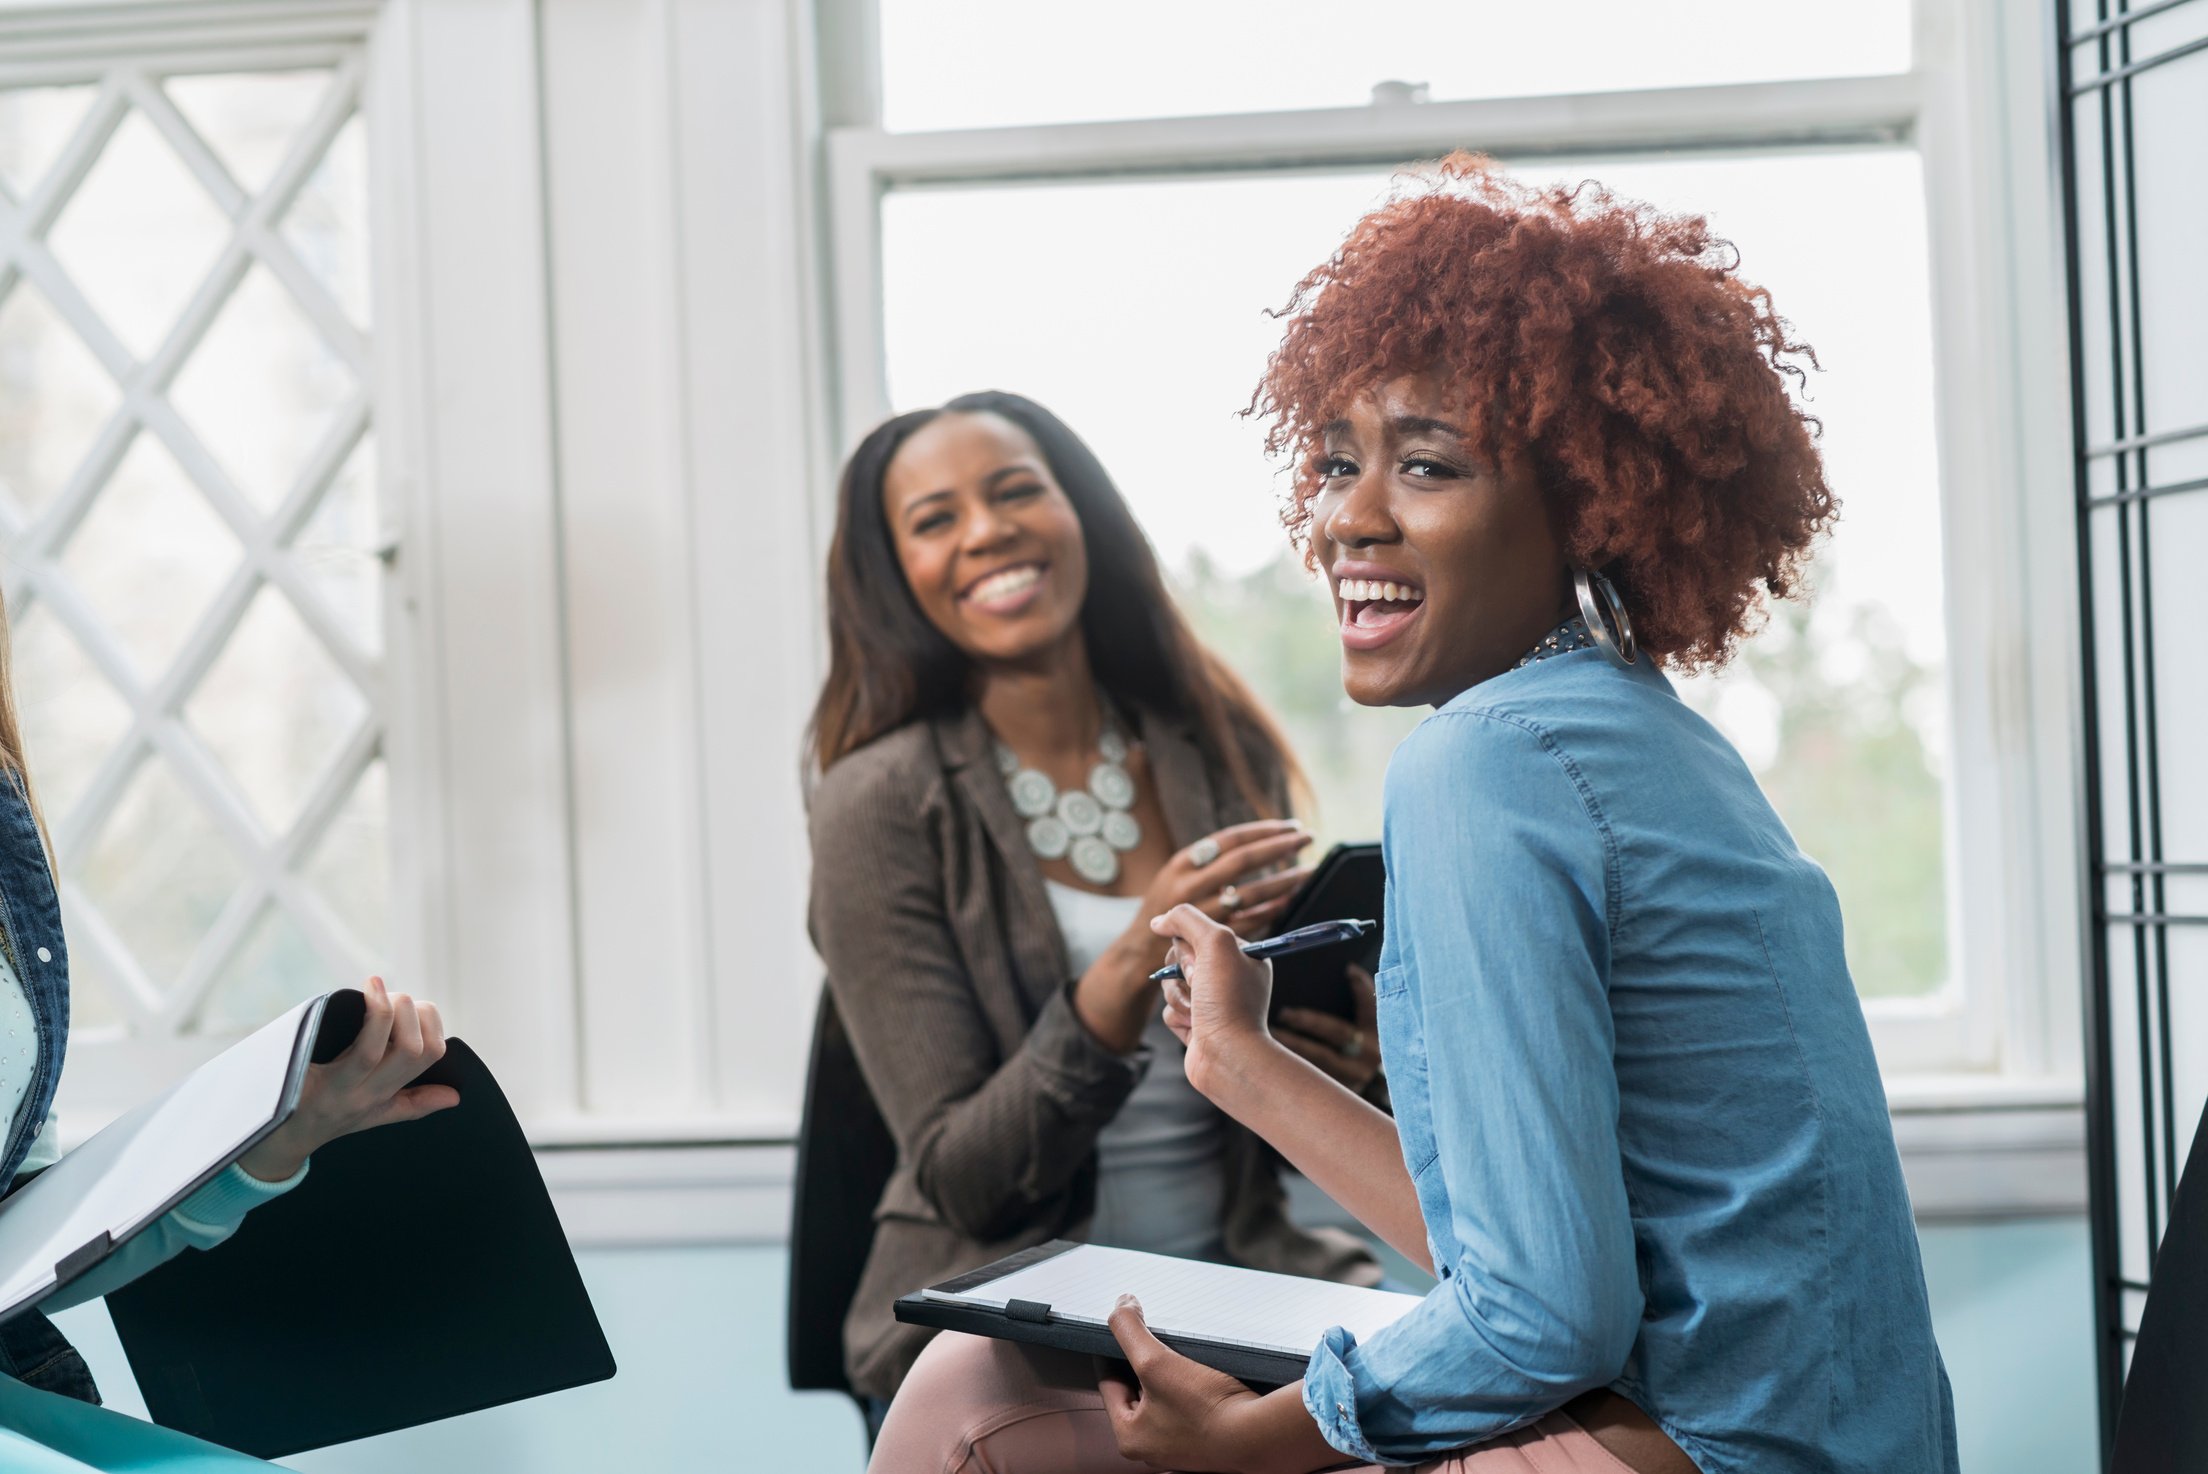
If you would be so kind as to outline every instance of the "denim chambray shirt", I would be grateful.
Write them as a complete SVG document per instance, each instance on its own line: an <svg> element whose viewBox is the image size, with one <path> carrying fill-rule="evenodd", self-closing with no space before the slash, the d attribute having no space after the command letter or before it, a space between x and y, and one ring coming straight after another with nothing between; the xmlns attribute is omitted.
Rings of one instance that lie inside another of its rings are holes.
<svg viewBox="0 0 2208 1474"><path fill-rule="evenodd" d="M1385 797L1386 941L1378 983L1382 1042L1405 1159L1415 1183L1439 1285L1414 1312L1361 1345L1336 1328L1312 1355L1304 1401L1332 1446L1364 1461L1408 1464L1508 1432L1592 1388L1609 1386L1647 1410L1707 1474L1952 1474L1957 1465L1951 1394L1933 1335L1916 1237L1875 1058L1844 956L1837 899L1823 872L1800 852L1737 754L1646 662L1627 670L1586 649L1509 671L1455 698L1407 737L1388 768Z"/></svg>

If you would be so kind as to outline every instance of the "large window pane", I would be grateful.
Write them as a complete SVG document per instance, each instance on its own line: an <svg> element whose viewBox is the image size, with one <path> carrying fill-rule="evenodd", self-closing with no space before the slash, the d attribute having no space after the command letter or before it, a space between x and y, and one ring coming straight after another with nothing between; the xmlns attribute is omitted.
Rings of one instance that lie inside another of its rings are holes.
<svg viewBox="0 0 2208 1474"><path fill-rule="evenodd" d="M1381 81L1423 82L1434 100L1551 94L1900 72L1910 65L1908 0L1861 0L1845 5L1773 4L1766 0L1554 0L1543 4L1418 0L1372 0L1355 8L1309 0L1127 0L1110 6L1038 4L1028 0L881 0L884 123L893 130L924 130L1363 105Z"/></svg>
<svg viewBox="0 0 2208 1474"><path fill-rule="evenodd" d="M1389 187L1380 173L1281 173L1246 177L898 191L883 202L885 336L890 393L901 410L985 386L1018 390L1051 405L1092 442L1135 506L1199 625L1281 714L1316 782L1322 830L1341 839L1374 835L1385 756L1418 713L1356 711L1340 696L1337 649L1323 597L1290 555L1275 516L1283 480L1261 457L1259 428L1239 418L1279 329L1266 314ZM1948 979L1944 874L1945 644L1921 176L1914 153L1882 150L1541 163L1540 177L1599 177L1626 194L1709 213L1821 356L1809 407L1825 419L1828 466L1845 506L1841 528L1817 560L1815 604L1789 607L1724 677L1683 682L1684 692L1738 742L1806 849L1831 869L1848 912L1851 962L1867 995L1923 995Z"/></svg>
<svg viewBox="0 0 2208 1474"><path fill-rule="evenodd" d="M382 565L364 331L369 327L366 151L349 73L325 67L285 73L235 72L156 79L176 109L132 106L102 142L83 177L54 182L53 161L88 123L91 91L0 92L0 202L65 185L51 225L0 249L0 562L14 621L13 684L59 852L80 1020L105 1033L234 1032L317 990L355 980L387 943L387 798L379 738ZM126 398L132 363L163 349L180 359L174 374ZM252 202L232 212L231 186Z"/></svg>

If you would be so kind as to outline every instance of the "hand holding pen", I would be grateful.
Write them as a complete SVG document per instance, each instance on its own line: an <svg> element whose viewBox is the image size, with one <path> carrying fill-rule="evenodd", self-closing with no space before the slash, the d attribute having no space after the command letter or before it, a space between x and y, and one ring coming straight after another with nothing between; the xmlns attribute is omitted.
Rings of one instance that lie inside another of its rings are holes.
<svg viewBox="0 0 2208 1474"><path fill-rule="evenodd" d="M1281 1049L1266 1024L1271 992L1271 969L1261 964L1265 958L1363 936L1373 929L1373 923L1360 921L1331 922L1240 947L1234 934L1195 907L1184 904L1151 921L1152 930L1172 942L1170 967L1162 971L1166 1023L1187 1047L1186 1070L1191 1084L1205 1093L1211 1072L1228 1067L1236 1049Z"/></svg>
<svg viewBox="0 0 2208 1474"><path fill-rule="evenodd" d="M1361 938L1376 929L1376 923L1369 920L1340 919L1316 923L1280 935L1240 944L1240 950L1244 956L1261 961ZM1151 973L1149 979L1153 984L1182 979L1185 975L1177 962Z"/></svg>

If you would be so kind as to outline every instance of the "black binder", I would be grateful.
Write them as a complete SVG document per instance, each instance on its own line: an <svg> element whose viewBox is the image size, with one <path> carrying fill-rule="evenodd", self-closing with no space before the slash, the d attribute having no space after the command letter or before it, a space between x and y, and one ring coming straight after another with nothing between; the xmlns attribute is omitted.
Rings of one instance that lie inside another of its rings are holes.
<svg viewBox="0 0 2208 1474"><path fill-rule="evenodd" d="M617 1369L523 1131L489 1071L466 1044L454 1038L421 1082L454 1085L461 1103L429 1117L346 1136L319 1150L302 1185L251 1213L229 1241L209 1252L186 1252L107 1297L110 1314L150 1412L160 1424L268 1460L610 1378ZM317 1061L335 1057L357 1032L363 1008L360 994L332 994L315 1051Z"/></svg>

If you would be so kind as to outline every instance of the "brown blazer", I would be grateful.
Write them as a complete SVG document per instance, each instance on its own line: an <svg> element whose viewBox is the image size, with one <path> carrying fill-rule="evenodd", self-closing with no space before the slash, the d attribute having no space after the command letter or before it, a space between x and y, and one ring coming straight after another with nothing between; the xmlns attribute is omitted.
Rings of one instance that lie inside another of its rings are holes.
<svg viewBox="0 0 2208 1474"><path fill-rule="evenodd" d="M931 1333L893 1321L894 1298L1053 1237L1084 1237L1094 1207L1096 1134L1119 1110L1150 1062L1147 1048L1123 1057L1099 1044L1071 1007L1072 972L1043 881L995 766L987 727L971 709L955 717L910 723L842 759L822 777L811 801L811 932L863 1072L898 1144L898 1163L877 1210L877 1234L845 1327L846 1366L857 1391L890 1398ZM1224 1249L1238 1264L1372 1285L1381 1273L1367 1250L1349 1235L1290 1224L1274 1157L1250 1131L1230 1127ZM1136 723L1176 846L1252 815L1186 728L1149 717Z"/></svg>

